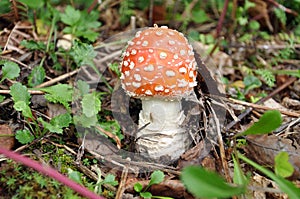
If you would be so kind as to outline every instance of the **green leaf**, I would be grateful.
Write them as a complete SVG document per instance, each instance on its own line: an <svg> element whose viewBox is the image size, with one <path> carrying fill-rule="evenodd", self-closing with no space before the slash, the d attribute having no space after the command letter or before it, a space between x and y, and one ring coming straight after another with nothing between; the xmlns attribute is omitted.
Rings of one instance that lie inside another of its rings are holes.
<svg viewBox="0 0 300 199"><path fill-rule="evenodd" d="M19 67L16 63L10 61L6 61L8 62L5 62L2 68L2 77L0 82L1 82L5 79L13 79L19 76L20 72L20 68Z"/></svg>
<svg viewBox="0 0 300 199"><path fill-rule="evenodd" d="M253 20L249 22L249 25L250 29L255 31L259 30L260 26L260 24L256 21Z"/></svg>
<svg viewBox="0 0 300 199"><path fill-rule="evenodd" d="M0 95L0 103L4 101L5 97L6 96Z"/></svg>
<svg viewBox="0 0 300 199"><path fill-rule="evenodd" d="M99 98L99 95L95 92L92 93L84 95L82 101L81 101L83 112L87 117L92 117L92 116L97 114L101 109L101 102Z"/></svg>
<svg viewBox="0 0 300 199"><path fill-rule="evenodd" d="M38 67L34 67L32 71L31 72L31 73L28 78L28 84L30 87L34 87L42 83L43 83L44 80L46 75L45 70L42 66L36 66Z"/></svg>
<svg viewBox="0 0 300 199"><path fill-rule="evenodd" d="M20 44L26 48L33 51L36 50L44 51L46 50L46 46L43 42L31 40L27 41L29 40L22 40Z"/></svg>
<svg viewBox="0 0 300 199"><path fill-rule="evenodd" d="M16 133L15 137L18 141L19 142L22 144L27 144L33 141L34 140L34 136L31 134L29 130L17 130Z"/></svg>
<svg viewBox="0 0 300 199"><path fill-rule="evenodd" d="M152 198L152 194L149 192L140 192L140 196L143 198L148 199L148 198L151 199Z"/></svg>
<svg viewBox="0 0 300 199"><path fill-rule="evenodd" d="M275 84L275 77L273 73L269 70L265 69L257 69L259 70L255 70L254 72L259 75L261 75L261 76L266 83L269 87L273 87Z"/></svg>
<svg viewBox="0 0 300 199"><path fill-rule="evenodd" d="M279 70L273 71L277 74L281 74L294 76L300 78L300 69L298 70Z"/></svg>
<svg viewBox="0 0 300 199"><path fill-rule="evenodd" d="M97 54L94 49L93 46L86 43L82 43L77 41L74 41L74 42L71 49L70 54L77 65L78 66L86 65L94 67L94 63L93 60L96 56Z"/></svg>
<svg viewBox="0 0 300 199"><path fill-rule="evenodd" d="M20 111L21 111L23 116L29 118L33 119L33 116L30 108L28 104L24 101L19 101L15 102L14 106L13 106L15 110Z"/></svg>
<svg viewBox="0 0 300 199"><path fill-rule="evenodd" d="M118 181L115 180L115 176L111 174L107 174L105 178L102 182L104 183L102 184L108 184L114 186L118 185Z"/></svg>
<svg viewBox="0 0 300 199"><path fill-rule="evenodd" d="M237 134L237 136L250 135L266 134L271 132L280 126L282 122L282 120L280 112L276 110L268 110L270 111L266 111L257 122L256 122L250 127L248 129L241 133Z"/></svg>
<svg viewBox="0 0 300 199"><path fill-rule="evenodd" d="M274 8L274 12L276 16L283 25L286 25L287 19L287 18L286 14L284 10L280 8Z"/></svg>
<svg viewBox="0 0 300 199"><path fill-rule="evenodd" d="M44 1L38 0L18 0L21 2L28 6L28 7L32 9L36 9L40 8L44 5Z"/></svg>
<svg viewBox="0 0 300 199"><path fill-rule="evenodd" d="M140 183L138 183L138 182L134 184L134 190L139 193L140 192L142 191L143 187Z"/></svg>
<svg viewBox="0 0 300 199"><path fill-rule="evenodd" d="M234 165L234 171L233 182L238 185L243 185L244 187L247 183L247 179L242 170L235 157L233 155L232 157Z"/></svg>
<svg viewBox="0 0 300 199"><path fill-rule="evenodd" d="M79 91L81 96L82 96L89 93L90 86L89 85L87 82L80 80L78 80L77 83L77 87Z"/></svg>
<svg viewBox="0 0 300 199"><path fill-rule="evenodd" d="M77 23L79 22L81 15L80 11L79 10L75 10L72 6L68 5L65 10L65 13L61 13L60 15L61 19L62 22L68 25L73 26ZM68 32L71 33L73 32Z"/></svg>
<svg viewBox="0 0 300 199"><path fill-rule="evenodd" d="M150 186L154 184L158 184L162 182L163 181L165 176L163 172L159 170L154 171L151 175L151 179L148 186Z"/></svg>
<svg viewBox="0 0 300 199"><path fill-rule="evenodd" d="M275 171L276 175L280 176L284 178L288 177L292 175L294 171L294 168L288 160L289 160L289 154L286 152L281 152L277 154L274 161L275 163Z"/></svg>
<svg viewBox="0 0 300 199"><path fill-rule="evenodd" d="M252 2L248 0L246 0L244 5L244 9L247 10L252 7L255 7L255 3Z"/></svg>
<svg viewBox="0 0 300 199"><path fill-rule="evenodd" d="M236 186L232 186L226 183L226 181L218 175L216 173L208 171L203 168L196 166L189 166L184 168L181 174L181 179L185 185L188 191L192 193L193 195L197 197L210 198L225 198L233 196L239 195L245 192L245 188L244 187Z"/></svg>
<svg viewBox="0 0 300 199"><path fill-rule="evenodd" d="M38 122L39 121L43 124L44 128L48 129L51 132L61 134L63 133L63 128L68 127L72 121L72 118L70 114L68 113L64 113L66 114L61 114L51 119L49 123L44 121L42 118L38 118Z"/></svg>
<svg viewBox="0 0 300 199"><path fill-rule="evenodd" d="M27 104L29 105L29 102L31 97L28 91L27 92L27 87L22 85L22 84L18 82L14 84L10 87L10 95L11 95L14 102L23 101Z"/></svg>
<svg viewBox="0 0 300 199"><path fill-rule="evenodd" d="M255 88L259 88L262 84L260 80L256 77L252 75L249 75L245 77L243 81L245 86L245 93L246 93L250 90Z"/></svg>
<svg viewBox="0 0 300 199"><path fill-rule="evenodd" d="M68 177L74 181L80 184L82 184L82 179L81 181L82 174L80 172L72 170L71 168L68 168Z"/></svg>
<svg viewBox="0 0 300 199"><path fill-rule="evenodd" d="M192 20L197 23L203 23L209 20L209 18L205 12L205 11L201 9L199 10L198 8L197 10L193 10L192 13Z"/></svg>
<svg viewBox="0 0 300 199"><path fill-rule="evenodd" d="M299 199L300 197L300 189L295 186L292 182L287 180L280 176L275 175L274 173L256 163L246 157L241 154L238 154L238 157L248 164L252 166L276 182L281 190L286 193L289 197L289 199Z"/></svg>
<svg viewBox="0 0 300 199"><path fill-rule="evenodd" d="M46 99L50 102L57 103L61 103L65 108L69 110L70 109L69 104L72 100L73 90L71 86L66 84L58 84L50 87L44 88L39 89L47 93L45 96Z"/></svg>
<svg viewBox="0 0 300 199"><path fill-rule="evenodd" d="M98 122L97 116L95 115L94 115L91 117L87 117L86 115L82 114L81 115L77 115L73 116L74 124L79 125L83 127L89 128L93 126L96 126Z"/></svg>

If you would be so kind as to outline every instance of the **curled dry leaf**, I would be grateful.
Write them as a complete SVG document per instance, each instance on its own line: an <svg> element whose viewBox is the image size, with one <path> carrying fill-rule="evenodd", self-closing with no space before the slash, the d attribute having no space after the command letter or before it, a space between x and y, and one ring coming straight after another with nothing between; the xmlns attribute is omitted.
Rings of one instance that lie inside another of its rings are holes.
<svg viewBox="0 0 300 199"><path fill-rule="evenodd" d="M15 141L14 134L11 128L7 125L3 124L4 125L0 125L0 147L3 148L7 149L9 150L13 148Z"/></svg>
<svg viewBox="0 0 300 199"><path fill-rule="evenodd" d="M289 154L289 162L293 165L294 169L294 174L290 177L293 179L300 179L300 145L296 141L289 139L273 135L248 135L247 138L248 144L245 148L246 153L248 157L252 159L262 165L271 166L269 165L274 165L274 158L279 152L284 151Z"/></svg>

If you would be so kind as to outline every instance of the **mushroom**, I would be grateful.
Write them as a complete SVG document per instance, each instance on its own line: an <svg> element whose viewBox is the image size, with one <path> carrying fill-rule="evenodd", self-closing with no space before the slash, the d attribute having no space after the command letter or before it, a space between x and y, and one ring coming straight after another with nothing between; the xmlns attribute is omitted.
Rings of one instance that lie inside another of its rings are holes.
<svg viewBox="0 0 300 199"><path fill-rule="evenodd" d="M136 149L142 156L156 162L163 161L166 163L171 163L175 161L190 147L192 139L186 129L181 126L185 118L181 103L182 98L190 95L194 93L193 89L196 84L196 69L197 65L194 56L193 48L192 47L182 33L164 26L161 27L155 26L142 31L138 31L133 39L129 41L126 49L123 54L123 59L121 63L121 78L122 87L129 96L142 99L142 109L139 115L139 130L136 136Z"/></svg>

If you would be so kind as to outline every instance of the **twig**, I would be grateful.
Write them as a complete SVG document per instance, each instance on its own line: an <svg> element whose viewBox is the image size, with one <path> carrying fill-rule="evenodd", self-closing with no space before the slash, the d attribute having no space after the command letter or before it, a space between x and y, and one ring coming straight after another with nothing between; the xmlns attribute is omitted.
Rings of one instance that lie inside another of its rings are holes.
<svg viewBox="0 0 300 199"><path fill-rule="evenodd" d="M41 95L45 93L43 91L35 90L28 90L29 93L33 95ZM5 95L10 94L10 90L0 90L0 94L4 94Z"/></svg>
<svg viewBox="0 0 300 199"><path fill-rule="evenodd" d="M259 104L264 102L271 98L278 93L291 84L298 79L295 77L291 77L290 79L276 89L267 96L263 98L256 102L256 104ZM250 113L253 109L253 107L250 107L243 112L243 113L238 116L238 120L234 120L228 124L227 125L225 128L225 131L227 131L233 127L235 125L242 119Z"/></svg>
<svg viewBox="0 0 300 199"><path fill-rule="evenodd" d="M231 101L233 103L242 105L250 107L257 109L268 110L277 110L281 113L288 116L295 117L300 117L300 113L283 110L280 110L273 108L262 105L251 103L243 101L237 100L232 98L228 98L228 101Z"/></svg>
<svg viewBox="0 0 300 199"><path fill-rule="evenodd" d="M9 43L10 40L15 30L16 30L19 23L20 22L17 22L13 29L11 31L7 39L7 41L3 49L3 52L5 52Z"/></svg>
<svg viewBox="0 0 300 199"><path fill-rule="evenodd" d="M14 58L13 57L1 56L1 58L6 59L7 59L16 63L26 68L31 68L29 66Z"/></svg>
<svg viewBox="0 0 300 199"><path fill-rule="evenodd" d="M128 167L126 167L128 166L124 167L122 173L121 178L118 189L116 195L116 197L114 198L118 199L122 199L123 194L125 190L125 187L128 174Z"/></svg>
<svg viewBox="0 0 300 199"><path fill-rule="evenodd" d="M228 163L227 163L225 151L223 139L222 137L220 123L218 118L213 108L210 106L211 107L210 110L215 121L216 126L215 130L216 129L218 137L218 141L220 152L221 160L225 176L227 182L231 182L231 176L230 178Z"/></svg>
<svg viewBox="0 0 300 199"><path fill-rule="evenodd" d="M109 132L105 130L99 126L96 126L95 128L109 137L114 140L117 144L118 149L122 148L121 147L121 142L119 138L120 137L118 137L110 132Z"/></svg>
<svg viewBox="0 0 300 199"><path fill-rule="evenodd" d="M77 72L81 69L79 68L75 70L70 72L57 77L41 84L35 87L36 88L41 88L46 87L52 85L56 83L72 76L77 73L79 73Z"/></svg>

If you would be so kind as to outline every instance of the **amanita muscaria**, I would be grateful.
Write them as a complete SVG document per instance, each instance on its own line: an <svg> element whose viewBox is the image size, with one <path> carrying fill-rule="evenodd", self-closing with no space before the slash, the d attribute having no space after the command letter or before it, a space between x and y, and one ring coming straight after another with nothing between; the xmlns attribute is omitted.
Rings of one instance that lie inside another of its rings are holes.
<svg viewBox="0 0 300 199"><path fill-rule="evenodd" d="M162 159L169 163L173 162L179 158L191 145L191 138L188 132L181 125L185 118L185 116L182 110L181 99L190 95L193 93L193 89L196 84L196 69L197 65L194 56L193 48L183 34L175 30L170 29L165 26L159 27L155 26L145 30L137 32L134 38L130 41L123 55L123 60L121 64L121 76L122 88L126 91L128 95L142 100L142 109L139 115L139 127L141 130L137 132L136 147L138 152L143 156L153 161L159 162Z"/></svg>

